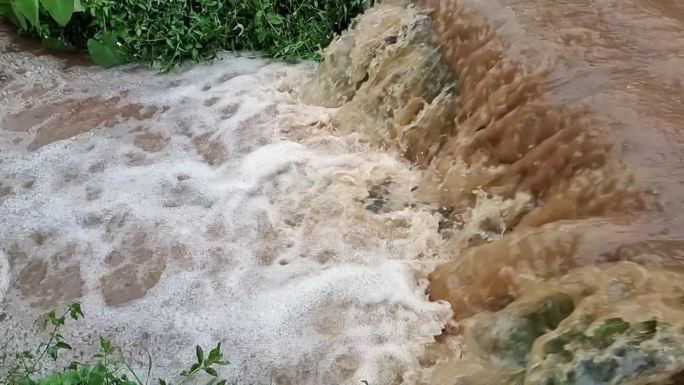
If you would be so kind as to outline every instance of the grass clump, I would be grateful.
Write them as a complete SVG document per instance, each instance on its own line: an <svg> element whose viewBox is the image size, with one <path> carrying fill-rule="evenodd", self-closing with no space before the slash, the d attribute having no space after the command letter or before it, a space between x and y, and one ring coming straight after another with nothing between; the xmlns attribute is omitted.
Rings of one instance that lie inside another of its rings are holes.
<svg viewBox="0 0 684 385"><path fill-rule="evenodd" d="M172 385L164 379L152 380L152 359L148 355L146 376L139 375L131 368L120 349L115 346L106 338L99 338L99 352L84 362L73 361L65 367L46 371L45 368L51 359L54 363L63 351L68 351L73 349L60 332L69 320L78 320L84 316L79 302L69 306L59 315L54 311L47 313L44 325L48 334L48 340L34 348L16 354L13 363L5 373L0 373L0 385L148 385L154 383L161 385ZM201 347L197 346L195 350L196 361L185 370L181 372L177 385L196 383L201 379L199 374L204 374L204 378L209 378L207 385L226 385L226 380L220 379L216 367L229 364L223 357L220 343L206 355Z"/></svg>
<svg viewBox="0 0 684 385"><path fill-rule="evenodd" d="M127 62L148 62L162 70L169 70L188 60L197 61L212 59L219 50L240 50L244 49L260 51L270 57L288 60L320 58L319 50L328 44L335 35L345 29L354 17L371 4L371 0L92 0L0 0L0 14L8 18L18 26L20 32L40 38L48 48L68 50L88 50L95 61L105 66L112 66Z"/></svg>

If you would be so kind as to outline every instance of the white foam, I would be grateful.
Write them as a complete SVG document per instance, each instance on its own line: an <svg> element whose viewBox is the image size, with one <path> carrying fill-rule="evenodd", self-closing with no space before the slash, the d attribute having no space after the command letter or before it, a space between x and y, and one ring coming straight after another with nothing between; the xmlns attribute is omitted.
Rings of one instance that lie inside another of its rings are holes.
<svg viewBox="0 0 684 385"><path fill-rule="evenodd" d="M32 260L46 261L53 281L65 267L78 266L83 284L83 302L87 317L79 329L68 329L69 339L93 341L93 334L104 333L134 356L149 348L155 358L155 372L166 377L176 374L192 357L194 344L209 345L221 340L231 364L223 374L278 384L358 384L363 378L374 385L395 383L404 372L420 370L419 355L451 316L448 305L427 301L425 276L434 262L430 259L439 244L438 216L402 204L419 172L386 153L372 151L352 137L337 138L322 131L296 143L280 134L312 119L325 122L331 112L298 104L273 88L282 81L298 83L306 68L235 57L161 77L139 69L108 71L93 68L59 72L56 63L14 52L2 59L33 67L31 73L49 74L60 79L45 100L73 97L76 88L79 97L119 95L120 89L130 90L126 100L168 108L143 122L132 120L53 143L32 152L24 150L32 134L0 132L0 157L4 181L14 192L0 200L0 243L5 250L17 246ZM154 255L127 262L149 274L161 263L162 277L144 296L117 307L106 306L102 281L114 273L122 280L133 273L110 266L107 257L115 249L126 259L137 253ZM8 343L0 349L12 350L25 343L21 336L39 310L27 311L27 304L43 297L26 298L14 287L5 298L5 311L14 315L13 326L4 330ZM394 208L376 215L364 208L368 188L389 178L396 182ZM227 149L228 161L210 167L197 152L194 140L204 133ZM145 132L158 133L170 139L161 152L145 153L133 144L140 125ZM15 281L28 261L20 261L9 274L6 256L0 252L0 296L10 274ZM26 100L5 95L0 100L9 106L0 117L27 108ZM33 79L20 77L13 82L27 89ZM233 116L223 116L225 107L240 103ZM30 237L38 231L46 239L39 244ZM173 257L176 245L182 244L186 253ZM34 179L31 189L21 186Z"/></svg>
<svg viewBox="0 0 684 385"><path fill-rule="evenodd" d="M10 273L9 264L9 260L6 254L0 249L0 305L3 301L9 285Z"/></svg>

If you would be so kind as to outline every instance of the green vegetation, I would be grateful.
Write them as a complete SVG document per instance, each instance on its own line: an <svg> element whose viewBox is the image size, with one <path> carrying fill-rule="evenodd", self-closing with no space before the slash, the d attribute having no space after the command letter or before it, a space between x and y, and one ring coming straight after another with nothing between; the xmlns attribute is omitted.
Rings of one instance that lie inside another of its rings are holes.
<svg viewBox="0 0 684 385"><path fill-rule="evenodd" d="M148 385L152 380L152 359L148 355L148 362L146 376L140 376L129 365L120 349L112 345L108 339L100 338L99 345L100 351L85 362L71 362L66 368L54 369L49 373L45 374L46 361L56 361L62 351L72 350L72 346L66 342L64 337L60 332L68 320L78 320L84 316L80 304L74 303L58 316L54 310L45 316L45 327L48 332L48 341L33 349L17 353L14 362L6 373L0 373L0 384L5 385ZM223 357L220 343L205 356L203 349L198 345L195 352L196 360L188 369L181 372L178 384L198 383L200 373L209 378L208 385L225 385L227 380L220 380L216 367L228 364ZM158 385L169 385L172 383L158 378Z"/></svg>
<svg viewBox="0 0 684 385"><path fill-rule="evenodd" d="M152 384L171 385L175 383L159 378L154 379L152 375L152 358L148 355L145 376L141 376L132 369L121 350L104 337L99 338L99 352L84 362L73 361L63 368L55 368L61 351L73 351L72 347L60 332L69 320L77 321L85 316L79 303L73 303L58 315L55 310L45 314L43 326L48 335L48 341L33 348L15 354L13 362L5 372L0 371L0 385L148 385ZM198 384L203 379L207 379L206 385L238 385L237 380L229 383L220 377L216 367L228 365L228 361L224 359L220 342L206 355L201 346L196 346L195 351L196 361L190 365L188 369L181 371L176 385ZM368 381L361 379L360 384L370 385ZM0 313L0 321L3 320L4 313Z"/></svg>
<svg viewBox="0 0 684 385"><path fill-rule="evenodd" d="M188 60L197 61L212 59L219 50L258 50L270 57L288 60L320 58L320 48L326 46L335 35L347 27L353 18L371 4L373 0L165 0L159 1L137 0L0 0L0 14L8 18L19 28L19 32L41 39L45 47L62 50L88 50L94 61L106 67L111 67L127 62L141 62L150 63L161 70L169 70Z"/></svg>

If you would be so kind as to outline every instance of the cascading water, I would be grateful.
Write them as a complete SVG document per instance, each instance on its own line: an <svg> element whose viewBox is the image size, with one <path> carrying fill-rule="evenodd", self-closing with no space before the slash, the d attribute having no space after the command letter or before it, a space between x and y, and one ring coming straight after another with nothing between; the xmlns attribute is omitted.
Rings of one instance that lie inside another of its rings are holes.
<svg viewBox="0 0 684 385"><path fill-rule="evenodd" d="M646 135L663 136L681 129L682 75L682 9L673 1L664 6L672 18L662 19L662 10L647 2L604 3L511 1L494 4L463 0L426 0L407 7L405 2L382 2L328 48L326 59L309 87L324 92L323 96L305 89L306 98L340 106L331 123L340 133L361 132L373 144L396 152L425 171L413 190L417 201L444 213L440 257L450 259L431 274L430 299L450 302L457 323L446 328L442 344L436 344L436 372L426 380L434 384L604 384L679 383L682 371L684 291L680 265L681 225L674 215L663 215L646 168L637 168L652 156L638 146ZM646 24L671 41L660 46L666 58L656 59L647 39L634 38ZM663 145L659 151L663 169L671 169L679 147ZM659 179L658 192L672 199L679 195L677 186ZM667 109L671 132L666 133L656 109ZM630 108L640 113L639 119L618 115ZM659 101L654 111L648 111L647 99ZM453 358L443 361L445 349ZM570 20L552 24L567 15Z"/></svg>
<svg viewBox="0 0 684 385"><path fill-rule="evenodd" d="M379 2L327 48L324 62L317 69L306 65L290 66L237 57L161 76L136 67L107 71L19 50L2 31L0 64L11 77L0 89L0 211L0 323L3 342L0 357L32 339L31 320L42 310L80 297L88 314L83 328L68 336L81 341L104 332L135 356L151 350L158 359L156 370L168 377L185 359L177 348L222 341L233 364L227 374L251 382L286 384L488 384L677 384L684 371L684 273L682 266L681 132L684 67L684 9L675 1L627 0L623 2L573 0L553 3L541 0L424 0Z"/></svg>

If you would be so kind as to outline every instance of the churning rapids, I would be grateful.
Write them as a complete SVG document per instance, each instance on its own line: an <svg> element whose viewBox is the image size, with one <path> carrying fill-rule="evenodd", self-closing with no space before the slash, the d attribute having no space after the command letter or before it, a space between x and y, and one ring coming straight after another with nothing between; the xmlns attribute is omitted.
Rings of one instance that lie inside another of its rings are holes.
<svg viewBox="0 0 684 385"><path fill-rule="evenodd" d="M28 47L0 30L0 68L10 76L0 86L0 362L6 365L9 353L37 339L32 320L44 310L77 299L83 302L87 318L67 333L71 341L93 341L98 334L108 335L142 366L149 350L155 358L155 373L169 377L192 356L192 347L222 341L231 364L224 374L245 383L303 384L428 384L443 385L554 384L684 384L684 76L684 4L677 0L419 0L413 1L380 1L328 47L322 65L288 65L235 56L161 76L139 67L105 70Z"/></svg>

